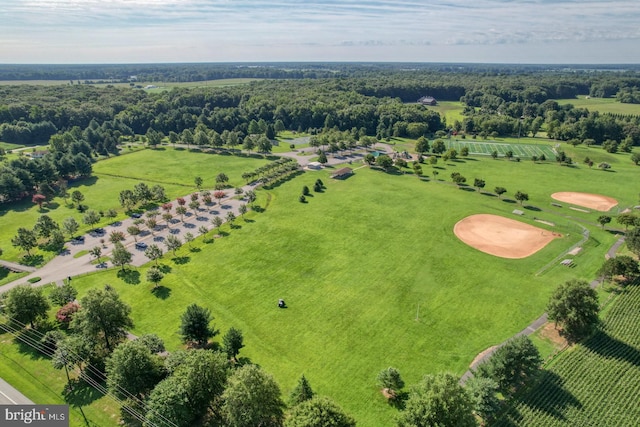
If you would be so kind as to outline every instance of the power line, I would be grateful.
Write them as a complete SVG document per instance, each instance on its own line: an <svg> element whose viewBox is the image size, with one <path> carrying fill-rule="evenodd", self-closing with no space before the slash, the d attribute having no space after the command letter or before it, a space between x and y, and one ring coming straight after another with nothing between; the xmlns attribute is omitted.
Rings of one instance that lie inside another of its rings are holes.
<svg viewBox="0 0 640 427"><path fill-rule="evenodd" d="M40 337L40 341L26 334L19 334L20 329L12 328L8 325L0 325L0 327L8 332L23 343L44 354L50 357L55 353L56 347L41 341L45 334L39 331L34 329L28 331ZM156 425L146 419L144 415L124 404L122 400L107 390L107 389L85 373L81 372L76 372L86 383L94 388L104 395L109 397L121 405L123 409L140 421L155 427ZM84 370L89 372L99 378L107 378L106 374L89 363L83 358L71 351L66 350L73 358L74 364L84 362ZM146 403L116 383L115 385L118 392L137 403L147 412L149 412ZM17 324L25 330L26 325L16 319L10 317L3 313L0 314L4 317L12 322ZM175 423L155 411L151 411L169 425L177 427ZM67 363L68 359L65 357L63 362Z"/></svg>

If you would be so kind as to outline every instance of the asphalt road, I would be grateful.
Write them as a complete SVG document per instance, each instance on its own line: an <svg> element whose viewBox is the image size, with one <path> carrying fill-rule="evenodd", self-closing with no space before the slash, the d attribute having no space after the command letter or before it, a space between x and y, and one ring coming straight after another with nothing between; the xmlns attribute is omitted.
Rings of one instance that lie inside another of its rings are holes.
<svg viewBox="0 0 640 427"><path fill-rule="evenodd" d="M33 402L27 398L0 377L0 404L4 405L33 404Z"/></svg>

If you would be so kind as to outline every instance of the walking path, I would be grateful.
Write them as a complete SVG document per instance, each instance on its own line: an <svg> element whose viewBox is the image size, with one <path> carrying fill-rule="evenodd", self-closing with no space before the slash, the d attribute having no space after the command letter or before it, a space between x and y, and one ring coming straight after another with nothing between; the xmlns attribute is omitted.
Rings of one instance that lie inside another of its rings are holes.
<svg viewBox="0 0 640 427"><path fill-rule="evenodd" d="M14 272L32 272L37 271L35 267L26 266L24 265L11 262L2 260L0 260L0 266Z"/></svg>
<svg viewBox="0 0 640 427"><path fill-rule="evenodd" d="M473 371L481 364L490 358L496 350L502 346L511 339L520 336L528 336L534 333L548 321L548 316L546 312L536 319L525 328L507 340L481 353L481 356L474 360L470 367L462 376L460 380L460 384L464 384L467 380L473 376ZM616 252L624 242L624 235L615 242L606 254L607 259L615 256ZM591 288L596 288L601 282L598 278L589 283Z"/></svg>

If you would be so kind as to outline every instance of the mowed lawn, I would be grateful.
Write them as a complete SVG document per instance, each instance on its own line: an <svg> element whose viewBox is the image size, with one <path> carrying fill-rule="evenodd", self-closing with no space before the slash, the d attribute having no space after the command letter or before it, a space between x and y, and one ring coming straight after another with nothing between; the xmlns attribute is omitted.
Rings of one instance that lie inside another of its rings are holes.
<svg viewBox="0 0 640 427"><path fill-rule="evenodd" d="M195 253L184 247L178 253L180 265L169 254L163 262L172 269L163 281L162 299L152 295L145 278L145 268L140 269L140 283L133 285L118 279L114 270L74 279L83 294L89 288L112 284L132 308L136 334L158 333L172 350L181 346L177 332L181 315L187 305L194 302L210 308L223 335L232 326L243 330L246 346L241 353L274 375L286 395L304 372L317 393L334 398L364 426L390 425L395 411L385 403L375 385L376 374L385 367L396 366L410 385L426 374L447 371L462 374L477 353L513 335L542 313L549 296L556 285L572 277L591 278L594 260L600 260L615 236L594 230L599 242L575 269L556 268L538 277L535 272L580 239L574 228L558 226L555 230L572 235L555 241L535 255L523 260L507 260L481 253L458 240L451 232L456 221L474 213L491 213L508 216L515 205L495 198L457 189L448 183L422 181L411 175L395 176L363 168L346 181L331 181L326 172L307 173L273 190L270 205L265 213L252 213L248 222L238 221L240 228L210 244L197 243ZM328 187L325 193L313 193L306 204L297 202L302 185L311 185L320 176ZM531 190L542 193L541 186L552 181L551 175L545 182L532 181ZM542 227L529 212L521 219ZM284 298L290 308L277 309L278 298ZM492 159L485 159L485 168L496 169ZM504 163L512 172L522 165Z"/></svg>
<svg viewBox="0 0 640 427"><path fill-rule="evenodd" d="M229 177L229 185L240 186L246 184L242 179L242 173L251 171L269 162L263 158L215 154L209 154L165 147L153 150L144 150L98 162L94 166L94 173L99 176L104 175L122 176L132 180L144 181L150 183L181 185L194 188L194 178L199 175L203 180L203 187L213 189L216 183L215 179L218 174L223 173Z"/></svg>
<svg viewBox="0 0 640 427"><path fill-rule="evenodd" d="M169 199L181 196L185 196L197 190L194 183L194 177L202 176L204 188L214 188L216 175L223 172L229 177L229 184L233 186L245 185L241 175L269 162L261 158L206 154L168 148L155 150L144 150L125 154L94 163L94 173L92 177L69 183L69 194L78 189L85 197L83 204L96 211L117 210L119 215L117 219L123 219L126 215L119 203L119 192L125 189L132 189L138 182L145 182L151 187L156 184L163 185ZM26 253L20 249L12 246L11 241L19 227L32 228L40 214L47 214L60 223L70 216L74 217L82 227L83 214L77 211L68 198L67 203L57 196L40 210L30 199L8 204L0 204L0 246L3 250L2 259L17 261ZM115 220L105 218L98 226L102 226ZM44 253L45 260L53 255ZM80 232L89 231L86 226Z"/></svg>
<svg viewBox="0 0 640 427"><path fill-rule="evenodd" d="M490 156L495 151L500 157L504 157L507 152L511 151L514 157L527 158L544 155L547 159L552 160L555 158L555 153L550 146L519 143L502 143L493 141L471 140L454 139L446 142L447 148L455 148L459 153L462 147L468 147L470 155L476 154Z"/></svg>
<svg viewBox="0 0 640 427"><path fill-rule="evenodd" d="M615 98L597 98L582 96L577 97L579 98L571 99L561 99L555 100L561 105L571 104L577 108L585 108L591 111L597 111L603 113L608 113L628 115L640 115L640 104L635 104L621 103Z"/></svg>

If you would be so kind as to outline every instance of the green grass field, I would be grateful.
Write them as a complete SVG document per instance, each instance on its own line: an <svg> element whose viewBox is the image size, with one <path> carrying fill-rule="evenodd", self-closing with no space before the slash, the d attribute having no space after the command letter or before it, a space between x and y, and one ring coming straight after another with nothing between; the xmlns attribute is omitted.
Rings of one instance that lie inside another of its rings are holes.
<svg viewBox="0 0 640 427"><path fill-rule="evenodd" d="M614 98L588 98L585 96L580 96L576 99L560 99L556 100L560 105L571 104L578 108L585 108L591 111L597 111L603 113L609 113L629 115L640 115L640 104L632 104L620 103Z"/></svg>
<svg viewBox="0 0 640 427"><path fill-rule="evenodd" d="M105 211L112 208L117 210L120 219L125 217L124 209L119 205L118 196L123 189L132 189L137 182L145 181L150 187L158 183L164 187L169 198L183 196L195 191L194 178L199 175L203 178L205 188L213 188L215 184L215 177L223 171L229 178L229 184L233 186L245 185L241 177L243 172L251 171L269 161L261 158L243 157L224 155L212 155L168 148L154 150L144 150L132 152L94 163L94 173L91 178L69 183L69 192L80 190L85 196L84 204L97 211ZM39 215L45 213L59 222L72 215L82 226L82 215L70 203L70 199L66 205L62 198L56 197L41 211L29 200L0 205L0 216L2 223L0 230L0 247L4 250L3 259L17 261L23 255L23 251L11 245L11 240L19 227L32 227ZM40 252L36 249L35 253L50 259L53 254ZM107 225L106 218L98 225Z"/></svg>
<svg viewBox="0 0 640 427"><path fill-rule="evenodd" d="M500 426L565 426L569 425L618 426L628 426L637 425L640 415L637 397L640 392L640 376L637 371L640 363L640 341L636 326L640 320L640 289L636 285L624 289L605 316L602 329L585 342L563 353L544 371L538 383L518 398L515 403L495 425Z"/></svg>
<svg viewBox="0 0 640 427"><path fill-rule="evenodd" d="M495 150L500 157L504 157L507 152L511 151L515 157L526 158L530 158L534 156L540 157L540 155L544 155L547 159L552 160L555 158L555 153L550 145L537 145L522 143L505 143L492 141L452 139L446 142L447 148L453 148L460 152L461 148L467 146L471 155L484 155L489 156Z"/></svg>
<svg viewBox="0 0 640 427"><path fill-rule="evenodd" d="M178 255L190 258L187 264L177 264L169 257L164 262L173 270L164 280L166 300L151 296L148 283L125 284L113 270L84 277L75 282L82 290L111 283L132 306L136 325L134 333L156 332L164 338L171 349L179 347L178 327L180 314L188 304L195 301L210 308L222 333L232 326L244 330L247 347L241 353L274 374L286 393L303 372L319 393L333 397L359 420L360 425L389 425L394 414L375 389L375 374L390 365L398 367L408 383L417 381L421 375L445 370L461 374L477 353L511 336L543 311L550 291L558 284L573 277L591 278L616 236L591 226L593 240L576 259L576 268L554 267L537 278L534 272L577 241L579 232L563 212L528 212L521 220L532 222L533 216L557 222L554 229L568 235L531 257L523 260L505 260L486 255L461 243L452 233L453 224L467 215L482 212L510 216L515 204L459 189L445 182L426 182L409 175L395 176L362 168L347 181L330 182L325 173L308 173L272 191L272 203L266 213L254 216L238 230L212 244L199 244L200 252L191 253L184 247ZM482 170L489 185L519 186L531 188L531 204L547 210L549 189L566 188L563 179L584 181L587 173L605 172L563 168L554 164L540 165L483 159L441 166L441 176L456 170L468 176ZM311 185L318 175L329 185L326 193L312 195L307 204L299 204L296 196L303 184ZM278 298L285 298L290 308L281 311L276 308ZM623 200L635 195L631 189L617 195ZM144 267L139 271L141 279L146 276ZM602 190L593 185L589 191ZM555 170L562 178L552 177Z"/></svg>
<svg viewBox="0 0 640 427"><path fill-rule="evenodd" d="M462 122L464 118L462 113L464 109L465 105L461 102L457 101L438 101L438 105L434 106L427 106L426 108L437 112L444 116L446 120L447 124L451 126L457 120Z"/></svg>
<svg viewBox="0 0 640 427"><path fill-rule="evenodd" d="M163 291L154 296L145 280L146 266L133 271L131 283L125 283L114 269L73 279L82 295L90 288L112 284L132 308L136 334L158 333L171 350L181 346L177 331L181 313L193 301L210 308L223 334L232 326L243 330L246 346L241 353L274 375L286 395L303 372L318 393L332 397L358 420L360 426L391 425L395 410L387 405L375 385L376 374L385 367L396 366L410 385L424 374L448 371L461 375L479 352L510 337L543 312L550 292L559 284L571 278L592 279L617 236L593 225L599 213L584 213L551 206L550 194L557 191L583 191L615 196L623 207L637 205L637 188L632 186L638 170L628 159L628 154L609 154L599 149L580 147L568 154L577 157L590 152L615 166L610 173L580 165L571 169L549 162L538 164L480 157L423 167L424 181L410 174L395 175L362 168L346 181L331 181L328 171L306 173L269 191L270 201L265 213L252 213L233 230L224 227L229 235L207 244L198 239L195 252L183 246L176 259L169 254L162 262L171 270L162 283ZM130 188L139 179L158 180L183 194L199 173L206 183L222 170L234 181L242 171L262 165L262 160L167 150L146 150L97 163L93 197L105 204L117 199L116 188ZM533 217L556 223L550 229L565 235L528 259L510 260L489 256L462 243L451 233L455 222L474 213L491 213L517 219L542 227ZM539 276L534 274L580 239L577 221L590 228L591 238L575 258L575 269L554 265ZM474 178L485 178L487 192L501 185L509 190L502 199L456 188L448 176L458 171L472 183ZM305 205L297 201L303 185L311 186L319 176L328 187L324 193L313 193ZM529 208L522 208L511 199L517 189L530 195ZM266 206L267 191L259 191L259 205ZM277 309L278 298L286 299L289 309ZM523 209L526 215L517 218L510 212L515 208ZM14 354L18 364L29 356ZM437 182L431 179L433 169L439 172ZM120 174L131 174L135 179L114 177ZM13 211L5 216L24 218Z"/></svg>

